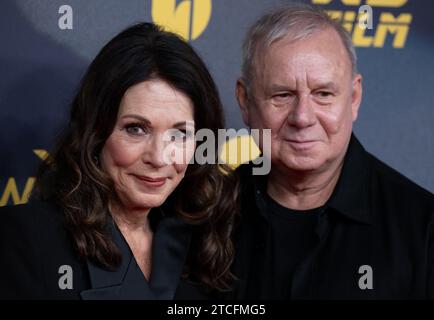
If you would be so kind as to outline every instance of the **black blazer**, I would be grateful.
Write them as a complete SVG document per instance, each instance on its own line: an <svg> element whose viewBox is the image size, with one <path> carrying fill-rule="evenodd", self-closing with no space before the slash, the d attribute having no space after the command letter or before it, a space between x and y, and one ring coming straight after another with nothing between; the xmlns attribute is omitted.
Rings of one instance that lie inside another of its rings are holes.
<svg viewBox="0 0 434 320"><path fill-rule="evenodd" d="M279 281L287 281L287 297L293 299L434 299L434 196L429 192L421 188L367 152L353 134L339 179L331 197L319 212L316 229L316 245L291 272L288 276ZM235 248L236 254L232 270L239 279L229 299L271 299L275 297L271 281L267 281L273 274L270 268L273 246L266 199L266 176L252 176L252 164L241 165L238 171L241 177L241 223L235 234ZM369 277L372 281L368 286L365 282Z"/></svg>
<svg viewBox="0 0 434 320"><path fill-rule="evenodd" d="M123 256L121 266L115 271L109 271L89 261L80 261L73 248L71 238L64 227L64 215L54 204L40 201L33 201L26 205L13 206L0 208L0 299L165 299L205 299L209 297L199 286L181 278L193 229L178 218L172 217L162 217L154 231L152 273L148 283L145 279L126 241L111 219L108 225L114 241Z"/></svg>

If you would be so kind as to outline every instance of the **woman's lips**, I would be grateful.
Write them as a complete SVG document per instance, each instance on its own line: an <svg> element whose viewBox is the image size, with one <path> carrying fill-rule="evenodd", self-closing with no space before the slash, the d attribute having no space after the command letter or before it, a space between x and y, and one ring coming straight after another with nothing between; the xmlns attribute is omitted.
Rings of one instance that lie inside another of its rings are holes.
<svg viewBox="0 0 434 320"><path fill-rule="evenodd" d="M146 176L137 175L133 175L138 181L147 186L150 187L156 188L161 187L166 183L167 179L166 177L158 177L154 178Z"/></svg>

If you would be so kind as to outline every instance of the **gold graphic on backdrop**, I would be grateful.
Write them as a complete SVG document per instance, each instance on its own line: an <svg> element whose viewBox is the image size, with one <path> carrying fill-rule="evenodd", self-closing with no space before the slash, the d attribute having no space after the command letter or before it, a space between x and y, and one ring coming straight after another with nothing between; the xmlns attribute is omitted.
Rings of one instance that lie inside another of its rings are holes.
<svg viewBox="0 0 434 320"><path fill-rule="evenodd" d="M407 40L410 27L413 17L412 13L402 12L388 12L388 8L402 8L409 0L329 0L312 0L312 3L318 5L326 5L340 2L348 8L348 10L335 10L325 7L324 10L334 19L340 22L343 26L352 36L352 40L355 47L369 47L380 48L384 47L387 38L391 36L391 46L397 49L404 48ZM374 12L377 20L373 32L371 32L358 26L360 21L364 20L364 13L357 12L355 6L366 5L372 6L375 10Z"/></svg>
<svg viewBox="0 0 434 320"><path fill-rule="evenodd" d="M363 4L369 5L375 7L400 7L407 3L408 0L365 0ZM362 5L362 4L362 0L341 0L342 3L347 6L358 6ZM325 5L329 4L334 1L332 0L312 0L312 3L321 5Z"/></svg>
<svg viewBox="0 0 434 320"><path fill-rule="evenodd" d="M15 205L28 203L30 195L34 187L36 179L35 177L28 177L25 183L20 192L20 187L17 183L16 177L9 177L2 193L0 189L0 207L5 206L9 203ZM42 160L44 160L50 155L47 151L43 149L32 149L35 155Z"/></svg>
<svg viewBox="0 0 434 320"><path fill-rule="evenodd" d="M248 135L243 135L234 137L225 142L220 151L219 158L230 167L234 170L242 164L246 163L255 159L261 155L261 151L255 142L252 136Z"/></svg>
<svg viewBox="0 0 434 320"><path fill-rule="evenodd" d="M33 189L35 181L35 177L29 177L26 182L22 194L20 195L16 181L14 177L10 177L7 182L5 188L1 197L0 198L0 207L8 204L10 199L14 205L20 204L24 204L28 202L30 194Z"/></svg>
<svg viewBox="0 0 434 320"><path fill-rule="evenodd" d="M48 156L49 155L47 151L43 149L33 149L33 151L41 160L45 160Z"/></svg>
<svg viewBox="0 0 434 320"><path fill-rule="evenodd" d="M152 18L155 23L162 26L167 30L178 34L187 40L195 40L204 32L210 20L212 9L212 0L183 0L177 5L176 0L152 0Z"/></svg>

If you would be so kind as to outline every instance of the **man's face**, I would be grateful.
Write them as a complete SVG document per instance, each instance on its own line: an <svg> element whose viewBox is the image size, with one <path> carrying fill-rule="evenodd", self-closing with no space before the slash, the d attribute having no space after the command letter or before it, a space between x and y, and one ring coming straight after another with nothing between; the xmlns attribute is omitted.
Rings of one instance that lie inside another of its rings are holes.
<svg viewBox="0 0 434 320"><path fill-rule="evenodd" d="M241 81L238 82L237 93L244 120L251 128L271 129L271 159L274 170L311 171L326 170L343 159L352 131L352 124L356 118L361 99L361 76L352 77L351 61L337 33L332 28L318 32L303 40L292 42L285 38L273 43L263 56L257 58L255 74L252 81L250 95Z"/></svg>

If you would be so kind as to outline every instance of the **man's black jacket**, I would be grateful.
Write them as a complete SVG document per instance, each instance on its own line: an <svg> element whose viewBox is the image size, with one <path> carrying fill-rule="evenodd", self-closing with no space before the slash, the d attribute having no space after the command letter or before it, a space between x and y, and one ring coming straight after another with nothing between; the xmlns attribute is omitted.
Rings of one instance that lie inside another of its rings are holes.
<svg viewBox="0 0 434 320"><path fill-rule="evenodd" d="M352 136L345 158L343 168L333 194L320 213L316 230L317 242L315 249L299 264L294 273L290 290L292 299L421 299L434 297L434 196L366 152L357 139ZM264 199L264 177L252 176L252 165L242 165L239 171L242 181L241 223L235 233L236 247L236 256L233 268L235 274L239 279L236 283L232 298L243 299L265 298L259 285L263 272L270 236Z"/></svg>

